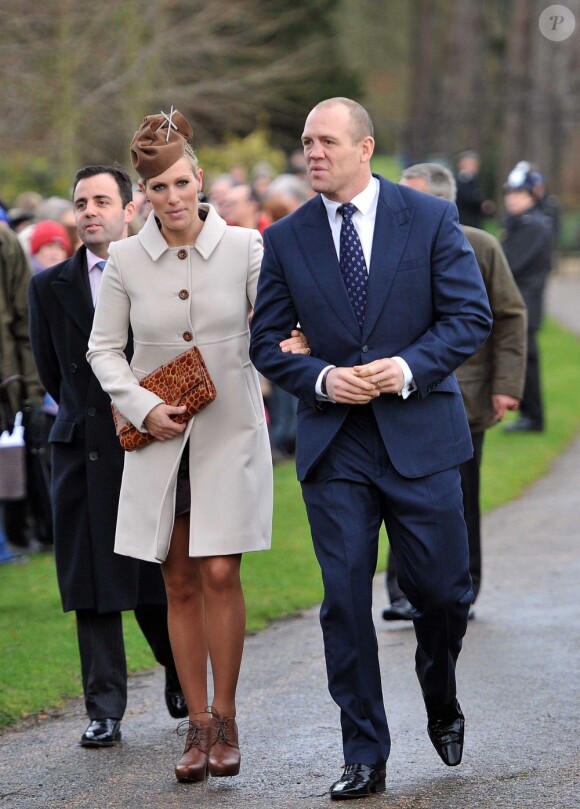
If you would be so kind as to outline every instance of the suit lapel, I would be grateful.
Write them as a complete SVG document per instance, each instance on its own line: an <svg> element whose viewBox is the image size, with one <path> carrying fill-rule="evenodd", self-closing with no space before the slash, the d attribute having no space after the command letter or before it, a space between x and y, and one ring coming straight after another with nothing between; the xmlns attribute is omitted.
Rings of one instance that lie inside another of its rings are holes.
<svg viewBox="0 0 580 809"><path fill-rule="evenodd" d="M381 185L377 207L370 266L367 305L363 330L363 340L369 336L385 305L409 235L413 216L413 210L406 208L396 186L379 178Z"/></svg>
<svg viewBox="0 0 580 809"><path fill-rule="evenodd" d="M87 270L86 252L85 248L81 246L74 256L62 265L61 271L57 277L51 284L55 295L68 315L88 338L92 327L94 312Z"/></svg>
<svg viewBox="0 0 580 809"><path fill-rule="evenodd" d="M348 296L340 268L328 220L326 209L319 196L309 204L302 221L295 226L298 243L310 271L321 292L335 313L354 336L360 340L360 328Z"/></svg>

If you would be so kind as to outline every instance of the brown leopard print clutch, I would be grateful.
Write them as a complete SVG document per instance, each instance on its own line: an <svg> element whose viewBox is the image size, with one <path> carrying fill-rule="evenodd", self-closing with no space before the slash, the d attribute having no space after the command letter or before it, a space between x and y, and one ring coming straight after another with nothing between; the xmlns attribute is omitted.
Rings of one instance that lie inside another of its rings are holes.
<svg viewBox="0 0 580 809"><path fill-rule="evenodd" d="M184 414L173 417L178 424L189 420L198 412L214 400L216 396L216 389L197 346L194 346L145 376L140 382L141 386L157 395L167 404L178 406L186 405L187 409ZM141 432L128 421L113 403L111 404L116 433L124 450L130 452L148 444L155 439L151 434Z"/></svg>

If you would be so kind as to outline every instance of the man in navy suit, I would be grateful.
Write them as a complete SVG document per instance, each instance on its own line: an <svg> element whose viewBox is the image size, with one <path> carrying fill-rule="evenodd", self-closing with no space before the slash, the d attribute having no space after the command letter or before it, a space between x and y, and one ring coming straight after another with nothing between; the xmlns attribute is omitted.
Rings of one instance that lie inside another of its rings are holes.
<svg viewBox="0 0 580 809"><path fill-rule="evenodd" d="M458 466L472 455L472 444L460 391L453 371L480 347L491 327L491 315L483 281L472 250L461 231L454 204L394 184L370 173L374 145L372 123L366 110L351 99L337 98L321 102L308 114L302 139L311 185L318 195L265 231L265 251L252 326L251 356L259 371L299 399L296 450L297 468L325 589L321 615L330 694L340 707L345 764L343 775L330 789L332 799L355 798L385 790L385 766L390 750L390 736L383 702L376 636L372 616L372 582L376 567L379 527L384 521L397 558L401 584L412 604L417 641L416 669L427 709L429 737L443 761L451 767L461 762L464 721L456 696L455 668L473 596ZM310 356L281 352L278 343L299 323L310 344Z"/></svg>

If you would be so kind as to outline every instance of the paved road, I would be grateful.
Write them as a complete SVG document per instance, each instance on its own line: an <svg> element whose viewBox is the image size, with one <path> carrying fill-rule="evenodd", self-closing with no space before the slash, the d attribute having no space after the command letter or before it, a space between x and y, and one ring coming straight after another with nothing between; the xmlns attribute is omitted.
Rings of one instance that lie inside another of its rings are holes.
<svg viewBox="0 0 580 809"><path fill-rule="evenodd" d="M387 706L393 737L393 752L387 769L388 792L362 802L369 809L569 809L580 806L579 693L580 606L578 596L580 573L580 439L554 465L553 470L522 497L484 519L485 580L475 619L470 624L459 666L460 697L468 721L464 764L449 770L439 761L426 736L424 710L413 668L414 636L410 628L385 625L379 614L384 600L382 576L376 579L375 606ZM73 702L62 716L21 725L0 736L0 807L79 809L180 809L186 807L230 809L315 809L331 805L326 791L342 765L337 711L326 692L321 636L315 609L248 637L239 696L239 713L243 767L239 777L186 786L175 781L172 768L182 749L162 702L163 677L160 669L132 678L121 748L104 750L82 750L77 743L86 721L81 703ZM553 280L549 293L549 309L572 328L580 330L580 277L564 275Z"/></svg>

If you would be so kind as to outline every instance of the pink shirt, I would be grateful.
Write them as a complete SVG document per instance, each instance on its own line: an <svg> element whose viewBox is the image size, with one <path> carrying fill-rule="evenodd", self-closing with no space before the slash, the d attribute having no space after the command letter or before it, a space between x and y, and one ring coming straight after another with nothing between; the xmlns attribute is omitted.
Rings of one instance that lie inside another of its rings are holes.
<svg viewBox="0 0 580 809"><path fill-rule="evenodd" d="M102 270L96 265L104 260L87 249L86 252L88 270L89 284L90 284L93 306L97 305L96 304L102 276Z"/></svg>

